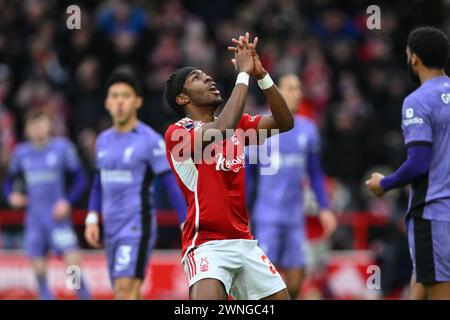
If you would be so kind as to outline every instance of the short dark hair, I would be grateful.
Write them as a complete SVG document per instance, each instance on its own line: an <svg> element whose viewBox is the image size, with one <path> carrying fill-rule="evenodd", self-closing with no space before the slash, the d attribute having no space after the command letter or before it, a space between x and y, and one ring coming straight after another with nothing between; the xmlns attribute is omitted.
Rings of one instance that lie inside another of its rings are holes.
<svg viewBox="0 0 450 320"><path fill-rule="evenodd" d="M440 30L433 27L427 26L417 28L410 32L407 43L411 53L415 53L421 60L425 67L431 68L442 69L445 67L449 54L449 42L447 36Z"/></svg>
<svg viewBox="0 0 450 320"><path fill-rule="evenodd" d="M115 71L111 74L107 81L106 87L107 91L113 84L119 83L123 83L127 84L131 87L132 87L137 96L141 96L142 94L141 87L136 77L132 71L128 69L123 68Z"/></svg>
<svg viewBox="0 0 450 320"><path fill-rule="evenodd" d="M26 126L29 122L42 118L48 118L46 119L50 120L50 115L46 112L42 110L38 109L32 109L27 112L26 113L24 117L24 123Z"/></svg>

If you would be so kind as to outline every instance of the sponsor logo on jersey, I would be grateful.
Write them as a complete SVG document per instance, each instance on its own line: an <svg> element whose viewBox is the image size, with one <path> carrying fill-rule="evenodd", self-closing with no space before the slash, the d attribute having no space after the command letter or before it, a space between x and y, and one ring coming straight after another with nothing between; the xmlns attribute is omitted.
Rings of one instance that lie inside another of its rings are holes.
<svg viewBox="0 0 450 320"><path fill-rule="evenodd" d="M29 185L40 183L51 183L56 181L58 176L57 176L56 172L52 171L43 170L39 171L26 171L25 173L25 177L27 184L31 184Z"/></svg>
<svg viewBox="0 0 450 320"><path fill-rule="evenodd" d="M238 155L236 158L229 160L224 157L222 153L218 153L217 156L216 170L228 171L239 172L241 168L245 168L245 155L243 154Z"/></svg>
<svg viewBox="0 0 450 320"><path fill-rule="evenodd" d="M101 182L104 183L125 183L129 184L134 182L132 171L128 170L101 170Z"/></svg>
<svg viewBox="0 0 450 320"><path fill-rule="evenodd" d="M185 129L190 130L195 127L194 121L188 118L184 118L180 120L175 124L180 127L184 127Z"/></svg>
<svg viewBox="0 0 450 320"><path fill-rule="evenodd" d="M405 111L405 115L406 119L404 120L403 121L404 126L407 126L415 124L421 124L424 122L422 118L418 117L414 117L414 109L412 108L407 108Z"/></svg>

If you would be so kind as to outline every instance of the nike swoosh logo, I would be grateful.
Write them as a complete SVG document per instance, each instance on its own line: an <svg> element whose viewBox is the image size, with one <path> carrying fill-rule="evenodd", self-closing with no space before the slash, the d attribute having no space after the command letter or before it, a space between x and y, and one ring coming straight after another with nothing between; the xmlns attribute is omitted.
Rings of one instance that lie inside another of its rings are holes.
<svg viewBox="0 0 450 320"><path fill-rule="evenodd" d="M99 157L97 158L102 158L107 155L107 152L103 151L104 152L101 151L99 152L98 152L97 156Z"/></svg>

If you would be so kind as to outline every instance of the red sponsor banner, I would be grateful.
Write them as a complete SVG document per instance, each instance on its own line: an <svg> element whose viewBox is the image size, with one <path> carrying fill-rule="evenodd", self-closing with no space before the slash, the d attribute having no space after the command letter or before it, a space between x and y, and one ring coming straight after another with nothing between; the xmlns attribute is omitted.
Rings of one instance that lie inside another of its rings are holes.
<svg viewBox="0 0 450 320"><path fill-rule="evenodd" d="M321 267L310 266L309 277L305 280L300 297L304 299L379 299L380 290L373 290L366 284L371 274L369 267L374 265L375 261L373 255L370 251L350 251L348 252L330 252L326 264ZM188 285L187 278L181 264L181 256L179 251L166 250L156 250L152 255L147 274L141 290L143 299L182 300L188 298ZM37 299L37 286L30 263L21 251L0 251L0 299ZM89 289L93 299L113 299L113 294L106 264L106 260L103 252L83 251L83 261L81 267L81 272ZM68 281L70 275L61 259L54 257L50 257L48 267L48 281L51 290L57 299L77 299L75 289L69 289Z"/></svg>
<svg viewBox="0 0 450 320"><path fill-rule="evenodd" d="M146 277L142 287L142 299L188 299L188 283L180 261L181 256L179 251L155 251L151 258ZM37 299L37 284L29 261L21 252L15 251L11 252L3 251L0 255L0 299ZM102 252L83 252L83 260L80 270L93 299L113 299L113 294L107 268L106 259ZM70 289L70 274L61 259L54 257L50 257L48 267L48 281L50 289L58 299L76 299L76 289Z"/></svg>

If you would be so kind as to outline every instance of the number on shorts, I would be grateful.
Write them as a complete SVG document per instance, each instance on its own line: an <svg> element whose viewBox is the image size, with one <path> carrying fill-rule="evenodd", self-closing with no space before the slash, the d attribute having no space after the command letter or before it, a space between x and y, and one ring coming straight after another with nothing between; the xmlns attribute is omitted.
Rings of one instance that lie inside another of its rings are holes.
<svg viewBox="0 0 450 320"><path fill-rule="evenodd" d="M277 272L276 268L274 266L270 261L266 255L262 255L261 258L263 262L268 264L269 266L270 271L275 275Z"/></svg>
<svg viewBox="0 0 450 320"><path fill-rule="evenodd" d="M116 259L116 263L115 268L117 271L121 271L127 269L131 261L131 256L132 246L130 245L120 245L118 249Z"/></svg>
<svg viewBox="0 0 450 320"><path fill-rule="evenodd" d="M69 228L58 228L53 230L52 234L52 238L54 243L57 248L65 248L74 245L76 241L76 237L72 230Z"/></svg>

